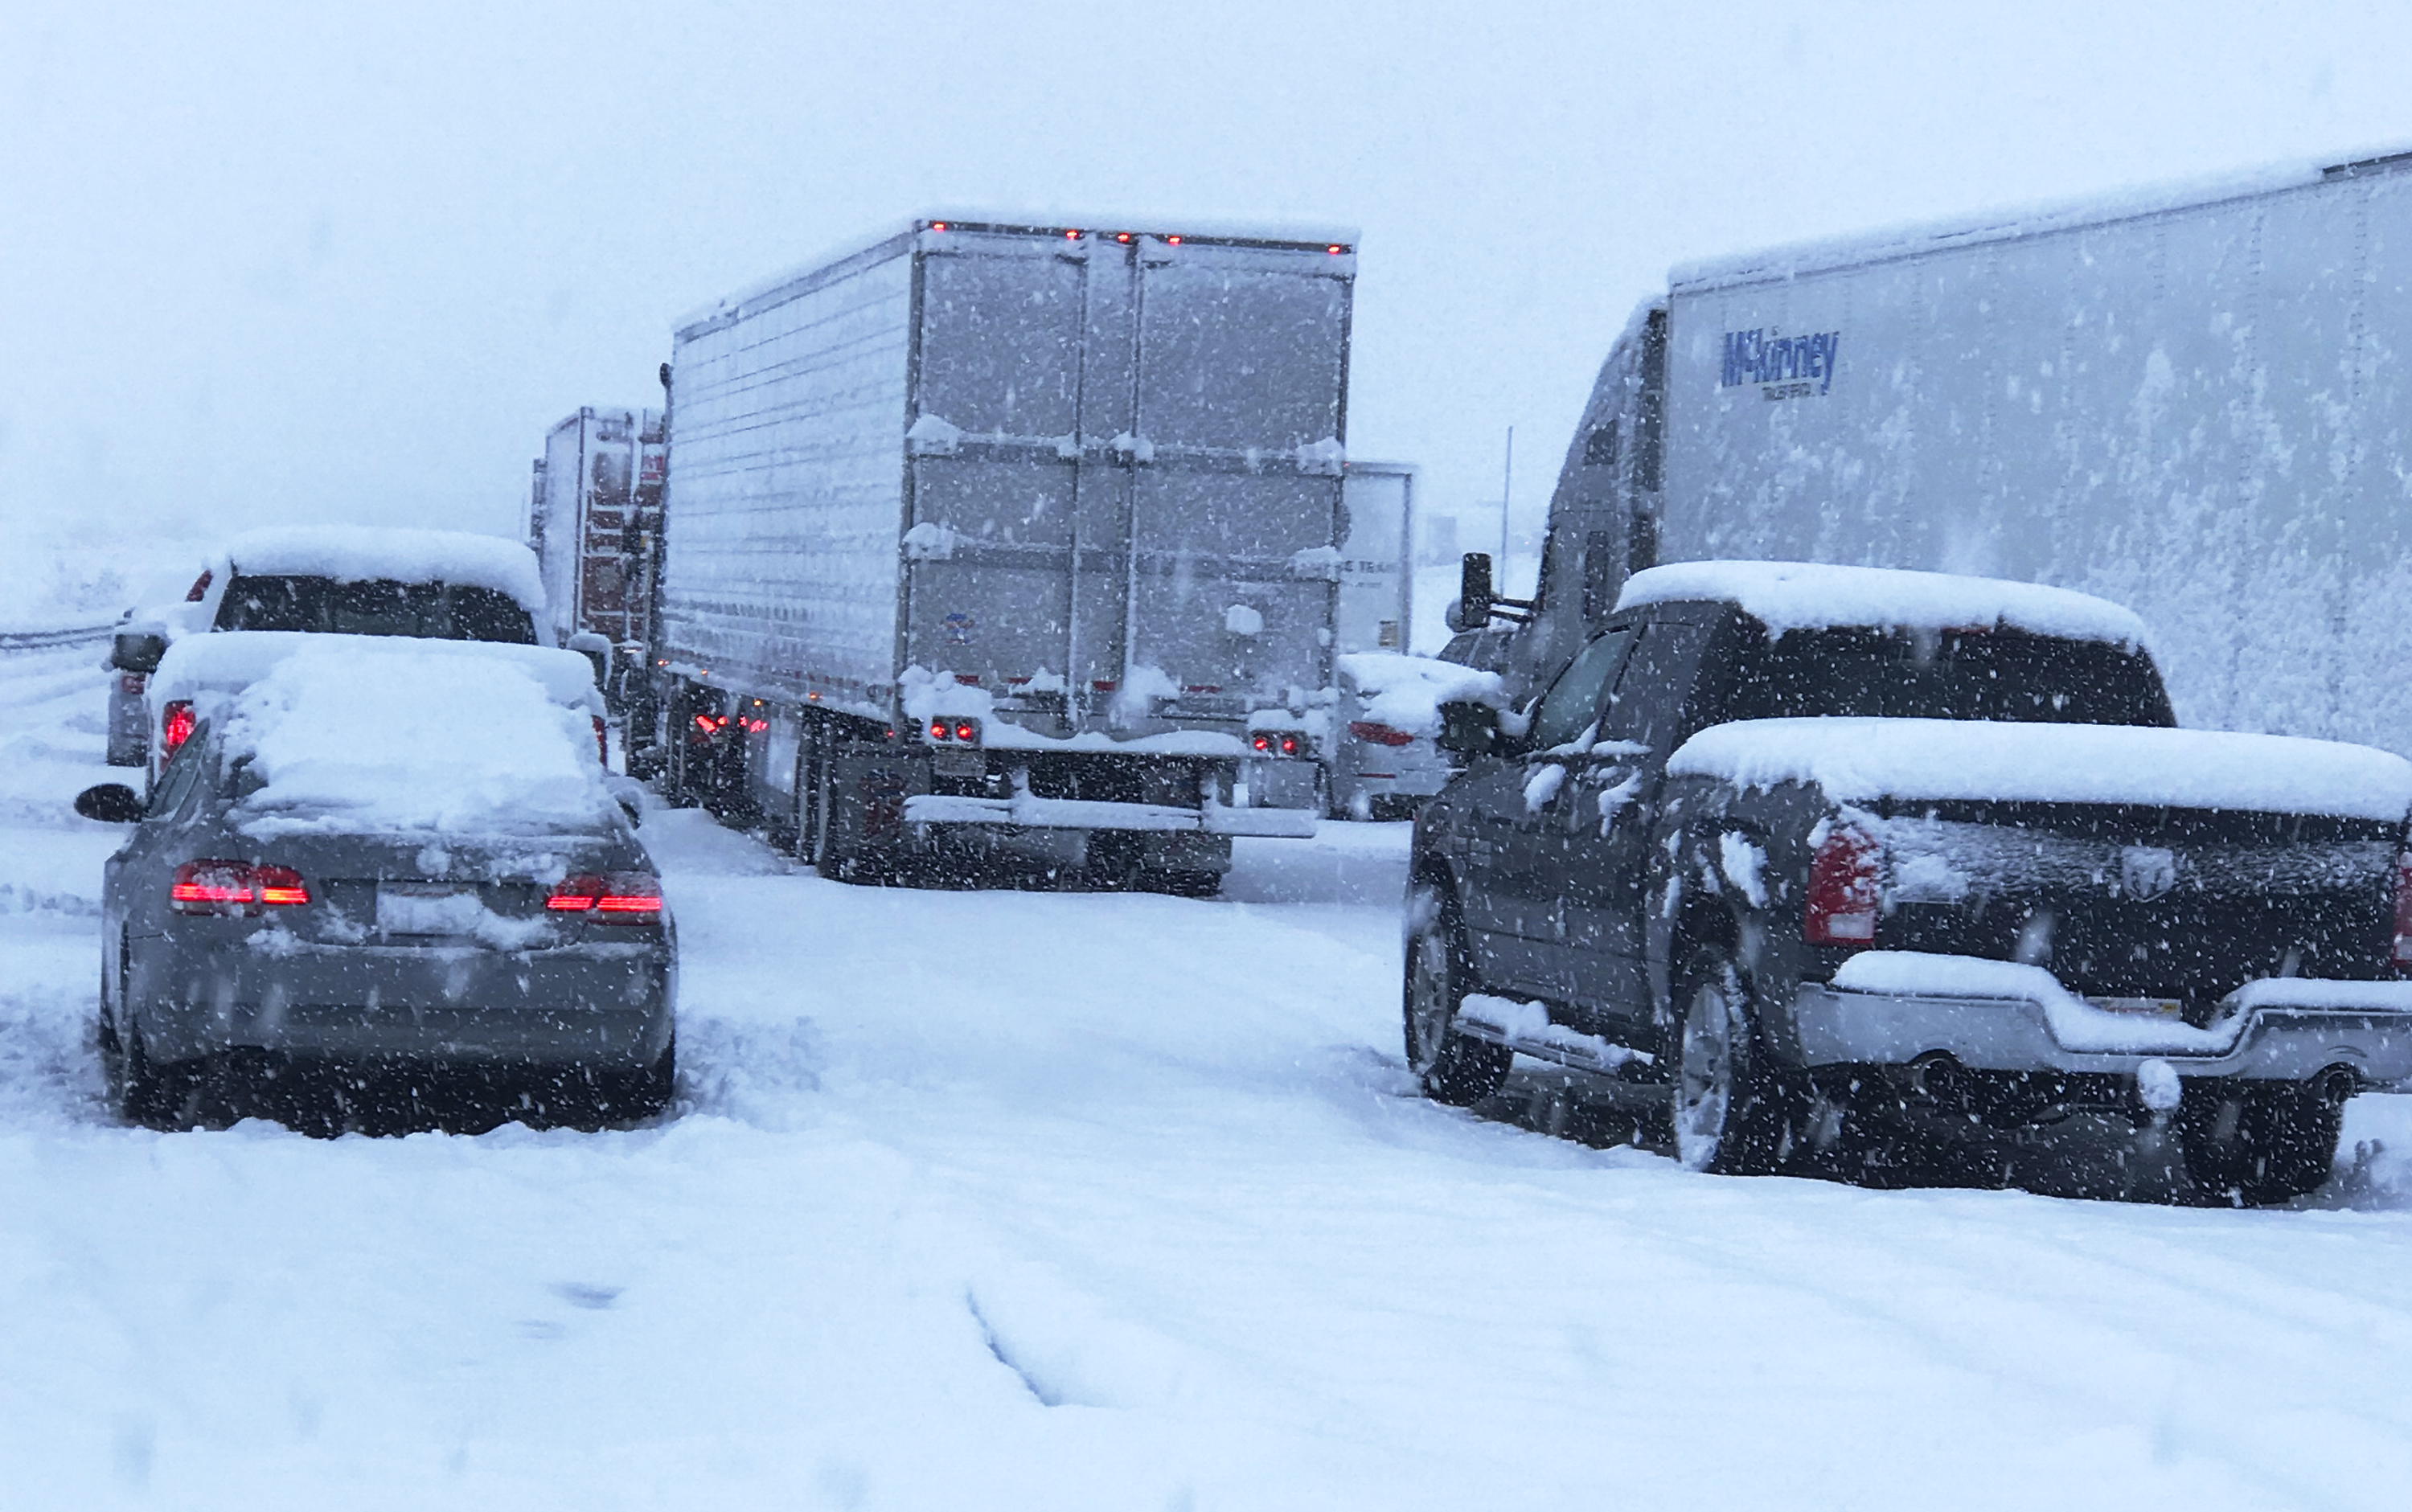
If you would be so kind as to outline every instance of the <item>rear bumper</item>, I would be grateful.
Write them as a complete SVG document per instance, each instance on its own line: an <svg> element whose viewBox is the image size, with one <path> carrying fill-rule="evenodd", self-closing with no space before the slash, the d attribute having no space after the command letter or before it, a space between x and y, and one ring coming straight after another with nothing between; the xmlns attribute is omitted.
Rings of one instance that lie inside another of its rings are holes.
<svg viewBox="0 0 2412 1512"><path fill-rule="evenodd" d="M2412 1083L2412 984L2292 981L2285 1003L2244 1003L2211 1031L2134 1022L2115 1048L2088 1042L2038 999L1850 991L1805 983L1792 1003L1794 1022L1803 1064L1901 1065L1938 1053L1978 1071L2093 1073L2133 1076L2149 1061L2163 1061L2184 1077L2302 1082L2334 1065L2350 1066L2364 1086L2389 1088ZM2399 995L2403 1007L2385 1001Z"/></svg>
<svg viewBox="0 0 2412 1512"><path fill-rule="evenodd" d="M637 1068L654 1064L671 1038L675 971L668 942L645 941L510 953L472 947L349 947L287 943L272 952L237 945L178 956L137 1000L146 1054L163 1063L243 1048L344 1058L419 1058L450 1062Z"/></svg>
<svg viewBox="0 0 2412 1512"><path fill-rule="evenodd" d="M1316 831L1316 814L1306 809L1228 808L1213 802L1198 809L1154 804L1052 799L1019 794L1002 799L945 795L917 795L904 799L902 818L906 825L919 829L952 826L1000 827L1034 830L1117 830L1163 833L1190 832L1227 837L1312 838Z"/></svg>

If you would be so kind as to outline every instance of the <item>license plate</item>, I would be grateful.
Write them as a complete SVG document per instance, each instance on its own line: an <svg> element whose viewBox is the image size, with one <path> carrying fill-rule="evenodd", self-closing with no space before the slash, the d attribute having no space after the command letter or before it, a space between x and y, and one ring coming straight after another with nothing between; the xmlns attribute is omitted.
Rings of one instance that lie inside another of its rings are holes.
<svg viewBox="0 0 2412 1512"><path fill-rule="evenodd" d="M984 754L978 750L949 749L942 748L933 752L933 771L935 775L953 778L981 776L985 771Z"/></svg>
<svg viewBox="0 0 2412 1512"><path fill-rule="evenodd" d="M390 935L463 935L473 932L484 911L480 892L474 885L381 883L376 895L376 922L379 932Z"/></svg>
<svg viewBox="0 0 2412 1512"><path fill-rule="evenodd" d="M2087 997L2087 1002L2096 1008L2119 1014L2173 1020L2183 1018L2184 1003L2180 1000L2137 997Z"/></svg>

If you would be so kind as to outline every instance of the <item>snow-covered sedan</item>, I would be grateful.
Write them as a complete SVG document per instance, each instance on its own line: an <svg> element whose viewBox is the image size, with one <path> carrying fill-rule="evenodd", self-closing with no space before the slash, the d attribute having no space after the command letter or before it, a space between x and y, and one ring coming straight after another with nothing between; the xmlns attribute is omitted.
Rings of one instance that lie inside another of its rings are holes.
<svg viewBox="0 0 2412 1512"><path fill-rule="evenodd" d="M207 704L146 799L114 784L82 793L78 813L135 825L104 877L102 990L97 1034L116 1105L127 1119L165 1127L243 1113L281 1079L358 1087L367 1081L465 1090L488 1116L579 1123L646 1117L667 1104L673 1072L674 937L654 870L594 746L591 667L567 650L342 636L195 637L270 655L235 690Z"/></svg>
<svg viewBox="0 0 2412 1512"><path fill-rule="evenodd" d="M1408 818L1422 801L1442 790L1452 775L1452 765L1433 741L1440 727L1439 705L1447 701L1497 697L1502 684L1494 672L1437 658L1376 652L1342 654L1337 660L1339 712L1333 723L1329 799L1331 815L1360 820Z"/></svg>

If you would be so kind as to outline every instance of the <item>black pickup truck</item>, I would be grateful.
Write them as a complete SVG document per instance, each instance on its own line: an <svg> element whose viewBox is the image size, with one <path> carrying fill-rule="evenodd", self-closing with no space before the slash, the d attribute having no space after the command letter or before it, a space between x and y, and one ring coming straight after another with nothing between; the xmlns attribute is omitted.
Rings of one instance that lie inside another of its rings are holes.
<svg viewBox="0 0 2412 1512"><path fill-rule="evenodd" d="M2120 607L2059 589L1934 574L1772 563L1691 563L1635 574L1599 634L1522 710L1449 704L1442 741L1466 770L1421 812L1414 834L1405 978L1406 1058L1430 1096L1466 1105L1496 1092L1517 1052L1613 1079L1667 1108L1678 1156L1694 1168L1750 1174L1850 1159L1900 1171L1934 1140L2042 1138L2075 1116L2156 1136L2203 1194L2236 1201L2277 1201L2318 1186L2331 1173L2346 1098L2412 1078L2412 874L2405 861L2412 763L2366 746L2177 728L2140 621Z"/></svg>

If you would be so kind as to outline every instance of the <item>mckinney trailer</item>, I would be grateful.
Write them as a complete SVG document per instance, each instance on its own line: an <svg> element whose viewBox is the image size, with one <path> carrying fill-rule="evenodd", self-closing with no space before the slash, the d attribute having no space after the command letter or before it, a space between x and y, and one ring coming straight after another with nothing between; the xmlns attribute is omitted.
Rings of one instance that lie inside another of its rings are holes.
<svg viewBox="0 0 2412 1512"><path fill-rule="evenodd" d="M2412 560L2407 560L2406 502L2412 499L2412 154L2263 175L2206 188L1857 241L1795 247L1676 271L1667 293L1644 303L1603 366L1554 492L1536 624L1522 636L1516 672L1526 684L1566 660L1612 607L1625 576L1654 562L1717 558L1796 559L1993 574L2067 586L2130 604L2155 628L2155 653L2184 723L2364 741L2412 753Z"/></svg>
<svg viewBox="0 0 2412 1512"><path fill-rule="evenodd" d="M1332 631L1344 578L1344 440L1355 235L1123 222L1057 223L934 218L736 296L682 324L674 338L665 542L655 651L671 794L761 820L831 875L870 877L986 860L1117 885L1211 892L1228 867L1232 837L1311 834L1316 771L1311 724L1331 682Z"/></svg>
<svg viewBox="0 0 2412 1512"><path fill-rule="evenodd" d="M600 636L614 650L609 675L599 679L618 708L625 674L640 664L651 639L651 613L666 460L660 411L582 407L552 427L534 468L528 537L541 565L550 618L545 629L550 643L566 646L578 636Z"/></svg>

